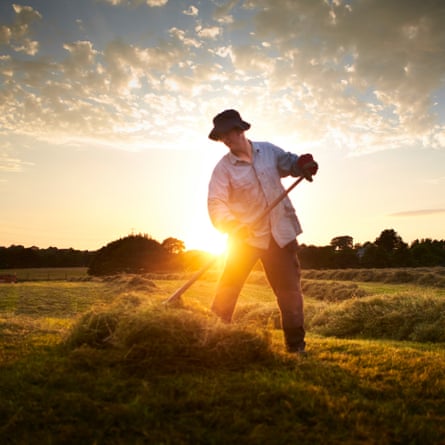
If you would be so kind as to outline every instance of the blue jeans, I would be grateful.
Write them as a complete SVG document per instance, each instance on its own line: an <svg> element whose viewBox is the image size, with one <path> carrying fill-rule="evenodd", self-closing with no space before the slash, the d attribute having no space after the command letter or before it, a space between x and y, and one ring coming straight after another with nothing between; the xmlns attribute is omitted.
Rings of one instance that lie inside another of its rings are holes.
<svg viewBox="0 0 445 445"><path fill-rule="evenodd" d="M301 287L301 270L297 254L297 244L296 239L281 249L273 239L267 250L255 248L242 242L235 242L230 246L224 270L218 284L212 307L213 312L226 322L230 322L241 290L256 261L261 260L269 283L276 297L281 315L281 320L287 346L303 343L305 334L304 329L303 298Z"/></svg>

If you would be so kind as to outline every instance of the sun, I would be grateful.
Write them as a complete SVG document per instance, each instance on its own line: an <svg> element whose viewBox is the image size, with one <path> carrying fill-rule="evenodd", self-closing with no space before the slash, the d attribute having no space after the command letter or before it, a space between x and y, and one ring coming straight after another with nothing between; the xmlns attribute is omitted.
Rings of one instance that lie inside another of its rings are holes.
<svg viewBox="0 0 445 445"><path fill-rule="evenodd" d="M184 236L184 241L186 246L186 250L202 250L216 255L224 253L227 248L227 236L219 232L211 226L203 225L199 225L189 230Z"/></svg>

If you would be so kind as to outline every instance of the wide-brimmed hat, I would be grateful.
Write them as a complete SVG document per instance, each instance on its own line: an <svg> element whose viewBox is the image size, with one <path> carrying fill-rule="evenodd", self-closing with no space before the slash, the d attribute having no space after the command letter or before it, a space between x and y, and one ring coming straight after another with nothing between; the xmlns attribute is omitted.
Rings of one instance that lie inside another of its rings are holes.
<svg viewBox="0 0 445 445"><path fill-rule="evenodd" d="M238 128L244 131L250 129L250 124L242 120L240 115L238 111L231 109L223 111L214 117L213 122L214 127L210 133L208 137L211 139L216 141L220 139L221 135L230 131L235 128Z"/></svg>

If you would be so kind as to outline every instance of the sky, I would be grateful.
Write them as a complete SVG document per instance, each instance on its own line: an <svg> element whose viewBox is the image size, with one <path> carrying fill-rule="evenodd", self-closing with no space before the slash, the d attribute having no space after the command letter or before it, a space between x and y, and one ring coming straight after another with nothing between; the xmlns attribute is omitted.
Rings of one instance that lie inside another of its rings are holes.
<svg viewBox="0 0 445 445"><path fill-rule="evenodd" d="M445 2L441 0L215 0L200 1L160 0L33 0L12 2L1 0L0 13L0 246L16 245L94 250L130 234L145 234L160 242L171 236L184 241L186 249L219 250L226 239L211 226L207 211L207 187L214 166L228 150L223 144L208 139L214 115L233 107L252 125L246 136L253 141L268 141L296 154L312 153L320 168L313 182L304 181L290 193L303 229L298 242L322 247L338 236L352 236L354 243L373 242L384 229L394 229L407 244L419 238L445 239ZM292 178L284 178L283 185L289 185Z"/></svg>

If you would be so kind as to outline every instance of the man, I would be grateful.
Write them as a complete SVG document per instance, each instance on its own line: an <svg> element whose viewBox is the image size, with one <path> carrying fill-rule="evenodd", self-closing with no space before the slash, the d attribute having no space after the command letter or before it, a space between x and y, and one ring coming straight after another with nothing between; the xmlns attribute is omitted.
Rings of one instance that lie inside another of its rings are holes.
<svg viewBox="0 0 445 445"><path fill-rule="evenodd" d="M244 283L257 260L261 260L268 280L276 296L280 312L286 347L289 352L298 353L305 353L305 337L300 265L297 256L297 243L296 238L302 231L290 199L286 196L267 216L258 221L258 218L274 199L284 191L281 178L287 176L305 176L309 181L317 173L318 165L309 154L298 156L267 142L252 142L246 138L245 131L250 128L250 124L244 121L236 110L229 109L219 114L213 119L214 127L209 135L210 139L223 142L230 150L215 166L209 185L208 200L209 215L214 226L219 230L229 234L229 250L224 270L218 284L212 307L213 312L226 322L231 321L237 300Z"/></svg>

